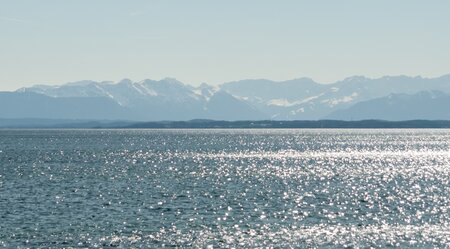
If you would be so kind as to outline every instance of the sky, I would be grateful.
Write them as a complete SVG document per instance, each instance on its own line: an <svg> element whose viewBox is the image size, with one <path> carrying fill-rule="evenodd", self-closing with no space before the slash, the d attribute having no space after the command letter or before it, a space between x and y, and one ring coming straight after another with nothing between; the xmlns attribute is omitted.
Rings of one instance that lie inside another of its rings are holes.
<svg viewBox="0 0 450 249"><path fill-rule="evenodd" d="M50 0L0 0L0 90L12 90L36 84L59 84L81 80L118 81L126 77L135 81L172 77L190 85L198 85L203 82L214 84L250 78L281 80L309 77L320 83L331 83L356 74L374 78L386 75L401 75L435 77L450 73L450 1L444 0L366 0L314 0L309 1L295 0L230 0L224 1L202 0L135 0L131 1L113 0L82 0L72 1Z"/></svg>

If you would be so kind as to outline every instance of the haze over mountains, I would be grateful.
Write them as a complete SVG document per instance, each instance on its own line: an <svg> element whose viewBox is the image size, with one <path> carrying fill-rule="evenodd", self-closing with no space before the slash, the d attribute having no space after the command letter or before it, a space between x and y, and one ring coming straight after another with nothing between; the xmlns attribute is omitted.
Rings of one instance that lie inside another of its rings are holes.
<svg viewBox="0 0 450 249"><path fill-rule="evenodd" d="M144 80L137 83L127 79L116 82L81 81L57 86L38 85L27 88L22 88L14 92L0 92L0 118L8 119L27 118L52 119L119 120L149 121L170 120L210 119L221 120L310 120L327 119L350 120L373 119L396 120L427 119L450 119L450 74L436 78L430 78L399 76L388 76L376 79L371 79L361 76L351 77L332 84L319 84L308 78L303 78L279 82L261 79L255 80L244 80L213 86L204 83L198 87L190 86L171 78L159 80Z"/></svg>

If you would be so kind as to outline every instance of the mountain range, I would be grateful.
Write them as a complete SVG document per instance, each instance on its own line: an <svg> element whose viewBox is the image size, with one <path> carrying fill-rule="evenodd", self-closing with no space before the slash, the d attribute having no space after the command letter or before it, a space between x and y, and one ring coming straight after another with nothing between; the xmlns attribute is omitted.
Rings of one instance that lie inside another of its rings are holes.
<svg viewBox="0 0 450 249"><path fill-rule="evenodd" d="M78 81L57 86L41 85L19 89L13 92L0 92L0 119L20 119L24 118L41 119L123 120L146 121L206 119L221 120L314 120L325 119L348 120L376 119L391 120L434 119L449 120L450 114L450 74L435 78L399 76L388 76L372 79L361 76L355 76L330 84L320 84L308 78L302 78L279 82L262 79L243 80L225 83L215 86L204 83L197 87L191 86L169 77L158 81L147 79L136 83L128 79L115 82Z"/></svg>

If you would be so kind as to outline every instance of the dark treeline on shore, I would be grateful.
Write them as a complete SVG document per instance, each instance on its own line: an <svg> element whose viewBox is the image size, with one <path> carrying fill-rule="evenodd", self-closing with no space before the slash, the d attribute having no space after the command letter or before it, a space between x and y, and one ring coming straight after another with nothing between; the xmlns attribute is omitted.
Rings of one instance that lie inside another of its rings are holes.
<svg viewBox="0 0 450 249"><path fill-rule="evenodd" d="M193 120L189 121L176 121L154 122L146 122L136 123L124 128L450 128L450 121L422 120L396 121L373 120L351 121L330 120L304 121L273 121L269 120L259 121L226 121L204 120Z"/></svg>
<svg viewBox="0 0 450 249"><path fill-rule="evenodd" d="M373 120L350 121L332 120L308 120L286 121L261 120L259 121L229 121L207 120L202 119L186 121L160 121L144 122L122 121L68 120L53 120L31 119L20 119L14 120L0 119L0 128L63 128L100 129L104 128L109 129L222 129L256 129L273 128L278 129L301 128L372 128L450 128L450 120L419 120L397 121Z"/></svg>

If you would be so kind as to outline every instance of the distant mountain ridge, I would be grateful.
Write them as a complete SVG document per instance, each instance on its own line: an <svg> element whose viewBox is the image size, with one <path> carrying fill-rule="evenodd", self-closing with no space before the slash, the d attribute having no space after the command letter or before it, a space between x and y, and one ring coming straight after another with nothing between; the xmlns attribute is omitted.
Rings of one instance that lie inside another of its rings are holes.
<svg viewBox="0 0 450 249"><path fill-rule="evenodd" d="M326 117L330 119L349 120L381 119L386 120L397 121L408 120L412 117L423 120L450 120L450 95L444 93L439 91L422 91L413 95L403 94L391 94L387 96L366 101L359 102L347 109L335 111Z"/></svg>
<svg viewBox="0 0 450 249"><path fill-rule="evenodd" d="M226 83L216 86L205 84L195 87L183 83L172 78L167 78L157 81L148 79L137 82L126 79L116 82L78 81L57 86L39 85L20 89L14 92L0 92L0 118L32 118L129 120L144 121L204 119L227 120L313 120L328 118L347 120L368 119L373 118L391 120L401 117L405 119L418 119L425 117L440 119L448 119L446 99L450 93L450 74L436 78L430 78L399 76L387 76L376 79L371 79L361 76L355 76L330 84L320 84L308 78L302 78L279 82L264 79L244 80ZM416 95L422 91L422 107L420 112L405 112L405 108L395 108L391 105L386 105L384 98L389 97L392 104L413 106L418 111ZM368 115L357 114L358 109ZM395 114L396 110L403 115ZM437 97L441 101L434 101Z"/></svg>
<svg viewBox="0 0 450 249"><path fill-rule="evenodd" d="M414 94L421 91L440 91L447 94L450 94L450 74L437 78L430 79L419 77L396 76L394 77L388 76L377 79L371 79L361 76L354 76L332 84L325 85L316 83L309 79L302 79L280 82L263 81L263 87L258 87L261 81L257 80L250 80L226 83L220 87L237 97L246 98L249 102L263 110L273 119L282 120L313 120L325 118L334 111L348 108L356 103L397 93L410 94ZM242 87L242 85L251 85L253 90L251 96L247 89L249 88ZM272 94L266 95L267 91Z"/></svg>
<svg viewBox="0 0 450 249"><path fill-rule="evenodd" d="M218 89L211 87L207 89L195 88L184 84L174 79L167 78L159 81L147 80L139 82L132 82L131 80L125 79L116 83L110 82L104 82L84 81L66 84L59 86L51 86L39 85L28 88L22 88L16 91L17 98L21 98L20 94L28 94L32 93L45 96L62 101L71 98L82 98L86 100L101 99L104 101L111 101L110 107L103 107L105 111L111 111L116 114L115 119L140 120L187 120L195 118L214 118L231 120L244 118L253 119L260 119L265 117L261 113L246 102L238 99L227 93ZM80 118L69 111L60 118ZM97 116L101 119L110 119L110 116L98 112ZM32 116L32 118L40 118L43 116L35 109L36 116Z"/></svg>

